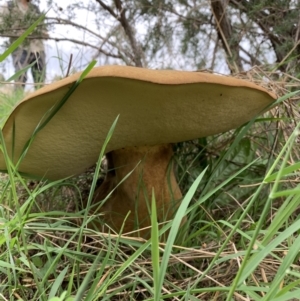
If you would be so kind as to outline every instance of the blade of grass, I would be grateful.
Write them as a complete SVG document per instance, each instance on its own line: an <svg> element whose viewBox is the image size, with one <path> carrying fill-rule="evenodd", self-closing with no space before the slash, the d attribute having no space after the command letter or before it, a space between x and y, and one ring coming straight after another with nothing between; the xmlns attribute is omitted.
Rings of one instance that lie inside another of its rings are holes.
<svg viewBox="0 0 300 301"><path fill-rule="evenodd" d="M44 128L57 113L70 97L78 87L82 81L90 71L94 66L95 66L96 62L95 60L90 63L82 73L79 78L71 87L62 99L57 102L51 109L46 112L33 132L30 138L25 144L21 153L21 155L18 162L16 166L17 167L25 156L31 144L35 138L38 133ZM15 139L15 137L13 137L13 142Z"/></svg>
<svg viewBox="0 0 300 301"><path fill-rule="evenodd" d="M195 193L207 169L206 167L197 178L192 185L183 199L181 205L180 205L174 218L171 222L172 225L168 237L161 264L160 269L158 289L159 289L159 294L156 298L156 300L160 300L164 280L166 273L174 242L183 218L186 214L187 208Z"/></svg>
<svg viewBox="0 0 300 301"><path fill-rule="evenodd" d="M297 289L297 290L287 293L282 296L274 298L272 301L284 301L299 300L300 293L300 289Z"/></svg>
<svg viewBox="0 0 300 301"><path fill-rule="evenodd" d="M18 71L16 73L6 80L6 82L9 82L18 78L29 69L34 65L36 64L36 61L34 61L34 62L30 64Z"/></svg>
<svg viewBox="0 0 300 301"><path fill-rule="evenodd" d="M155 301L159 301L160 292L159 281L160 272L159 259L160 259L159 252L159 232L158 228L156 202L154 192L154 188L152 191L151 222L151 254L153 273L154 299Z"/></svg>
<svg viewBox="0 0 300 301"><path fill-rule="evenodd" d="M0 62L2 62L15 50L19 47L26 38L27 36L31 34L34 30L45 18L45 15L47 14L42 14L25 32L15 41L12 44L4 53L0 55Z"/></svg>
<svg viewBox="0 0 300 301"><path fill-rule="evenodd" d="M59 291L63 282L64 282L66 274L67 274L69 267L69 265L67 265L60 273L56 279L55 280L51 287L48 298L51 298L56 296Z"/></svg>
<svg viewBox="0 0 300 301"><path fill-rule="evenodd" d="M86 207L90 209L96 187L98 179L98 175L99 175L102 162L102 159L105 154L105 150L112 136L118 121L119 117L120 116L117 116L110 129L106 137L100 152L97 162L93 179L89 193L89 194ZM88 210L86 210L84 216L84 221L86 221L87 220Z"/></svg>
<svg viewBox="0 0 300 301"><path fill-rule="evenodd" d="M300 162L296 162L298 163L293 164L282 169L281 174L281 178L283 177L290 176L293 172L297 171L298 172L300 168ZM275 180L277 178L278 174L278 172L276 172L270 175L265 177L264 181L267 183L268 183ZM277 157L280 158L280 156Z"/></svg>
<svg viewBox="0 0 300 301"><path fill-rule="evenodd" d="M86 292L86 287L90 286L90 282L93 276L96 272L98 268L98 265L100 261L101 257L101 253L99 253L93 263L91 267L88 271L81 284L75 297L74 296L74 301L79 301L84 300L88 301L89 300L93 300L95 295L95 289L98 284L98 281L93 281L92 286L92 288L91 286L87 295L83 300L83 298ZM98 276L95 280L100 280L99 274ZM103 270L99 271L103 273ZM107 253L108 257L109 253Z"/></svg>
<svg viewBox="0 0 300 301"><path fill-rule="evenodd" d="M280 207L275 216L272 222L266 232L266 233L263 238L262 243L264 245L265 245L270 241L274 238L273 237L277 234L277 232L288 219L292 214L294 214L300 203L300 194L295 194L297 195L290 195Z"/></svg>
<svg viewBox="0 0 300 301"><path fill-rule="evenodd" d="M300 235L294 242L290 248L289 249L288 253L285 257L276 274L274 279L273 280L270 284L270 288L268 292L261 300L262 301L268 301L273 300L277 293L281 291L280 285L283 280L285 277L287 272L291 265L294 261L297 256L298 256L300 247ZM294 230L298 231L300 229L298 228Z"/></svg>

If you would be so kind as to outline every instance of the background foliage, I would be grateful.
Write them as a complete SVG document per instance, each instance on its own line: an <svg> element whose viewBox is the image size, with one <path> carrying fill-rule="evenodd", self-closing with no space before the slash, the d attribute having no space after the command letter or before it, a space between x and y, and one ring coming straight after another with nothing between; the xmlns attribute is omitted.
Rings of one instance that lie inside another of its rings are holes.
<svg viewBox="0 0 300 301"><path fill-rule="evenodd" d="M262 1L254 0L203 0L199 1L157 0L152 1L116 0L107 1L98 0L73 1L68 5L52 0L40 4L48 13L47 21L51 33L49 39L57 42L67 40L78 45L78 52L82 54L80 48L86 47L90 50L93 57L99 59L100 64L111 63L123 64L154 68L171 68L197 70L206 68L217 72L234 73L244 71L255 65L267 65L275 70L297 73L299 49L299 2L295 0ZM80 60L79 55L74 53L75 57Z"/></svg>

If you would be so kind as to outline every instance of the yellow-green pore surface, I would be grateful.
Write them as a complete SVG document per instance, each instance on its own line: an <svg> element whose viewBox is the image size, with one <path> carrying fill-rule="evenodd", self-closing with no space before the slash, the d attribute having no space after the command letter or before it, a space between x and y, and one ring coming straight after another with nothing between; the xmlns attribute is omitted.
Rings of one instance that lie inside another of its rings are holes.
<svg viewBox="0 0 300 301"><path fill-rule="evenodd" d="M246 81L204 73L166 70L162 71L120 66L106 66L94 68L46 126L38 133L19 167L19 172L36 177L54 180L81 173L96 162L108 132L118 115L119 119L112 137L105 152L127 147L153 145L178 142L203 137L233 129L248 121L276 99L276 97L262 88ZM22 101L12 112L3 128L3 133L9 155L15 154L12 162L16 163L24 146L47 111L63 98L74 82L78 79L80 74L76 74L47 86L35 92ZM2 153L0 159L0 170L7 170Z"/></svg>

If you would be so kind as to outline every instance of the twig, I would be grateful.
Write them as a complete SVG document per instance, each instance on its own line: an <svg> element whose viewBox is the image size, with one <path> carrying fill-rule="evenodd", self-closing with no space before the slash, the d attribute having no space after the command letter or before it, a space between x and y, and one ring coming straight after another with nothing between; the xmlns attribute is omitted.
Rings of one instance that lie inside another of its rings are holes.
<svg viewBox="0 0 300 301"><path fill-rule="evenodd" d="M122 59L123 58L119 55L111 53L99 48L99 47L89 43L79 40L68 38L49 37L46 38L42 36L29 36L28 39L38 39L49 40L53 40L57 42L62 41L68 41L77 44L90 47L109 57L120 59ZM6 34L0 34L0 37L9 37L16 38L20 37L18 35Z"/></svg>
<svg viewBox="0 0 300 301"><path fill-rule="evenodd" d="M70 70L72 63L73 58L73 54L71 53L68 66L67 72L65 77L68 77L69 75Z"/></svg>
<svg viewBox="0 0 300 301"><path fill-rule="evenodd" d="M120 22L130 42L134 55L134 61L137 67L143 67L141 53L142 55L141 47L139 46L134 34L133 30L128 21L125 14L126 10L122 7L122 3L121 0L114 0L116 6L118 10L120 15L118 19Z"/></svg>
<svg viewBox="0 0 300 301"><path fill-rule="evenodd" d="M123 28L131 46L132 51L134 55L133 56L133 60L136 66L139 67L143 67L142 60L142 51L140 46L135 37L134 32L125 15L126 9L122 7L122 3L121 0L114 0L114 2L119 13L119 15L115 13L113 9L105 4L104 2L100 0L96 0L102 7L104 9L110 13L115 19L119 21Z"/></svg>
<svg viewBox="0 0 300 301"><path fill-rule="evenodd" d="M232 52L229 43L228 45L228 40L232 39L232 27L230 23L226 17L224 6L220 0L211 0L211 4L212 10L215 20L218 34L223 44L225 52L226 52L228 57L230 58L230 62L227 62L231 72L235 73L242 70L242 66L239 54L239 43L237 42L232 43Z"/></svg>
<svg viewBox="0 0 300 301"><path fill-rule="evenodd" d="M103 8L109 12L115 19L118 19L117 13L116 15L115 13L111 7L107 6L104 2L100 0L96 0L96 2L98 2L102 7Z"/></svg>

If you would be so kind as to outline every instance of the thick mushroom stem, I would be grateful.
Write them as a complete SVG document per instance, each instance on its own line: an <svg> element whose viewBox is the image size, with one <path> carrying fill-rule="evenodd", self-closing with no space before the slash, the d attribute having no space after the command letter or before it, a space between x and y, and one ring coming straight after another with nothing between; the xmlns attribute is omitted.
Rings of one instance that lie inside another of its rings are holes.
<svg viewBox="0 0 300 301"><path fill-rule="evenodd" d="M173 153L171 144L164 145L145 147L132 147L114 151L109 154L109 160L112 160L114 167L114 173L110 172L107 178L98 189L95 193L94 201L102 201L110 191L115 190L112 194L101 207L100 211L103 215L103 221L117 231L121 230L124 223L123 233L126 233L137 230L133 235L148 238L150 233L151 219L151 209L152 191L154 192L157 210L157 218L159 223L172 219L181 200L182 195L174 174L171 162Z"/></svg>

